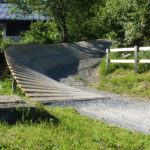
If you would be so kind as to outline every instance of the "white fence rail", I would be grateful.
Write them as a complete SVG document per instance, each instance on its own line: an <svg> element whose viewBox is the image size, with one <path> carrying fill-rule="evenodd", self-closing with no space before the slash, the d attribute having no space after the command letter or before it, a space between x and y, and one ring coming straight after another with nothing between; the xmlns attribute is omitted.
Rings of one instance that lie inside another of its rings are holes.
<svg viewBox="0 0 150 150"><path fill-rule="evenodd" d="M129 63L134 64L134 69L136 74L138 71L138 63L143 63L141 64L146 63L150 63L150 59L139 59L138 57L138 53L141 51L150 51L150 47L142 47L134 46L136 47L126 48L119 48L107 49L106 52L106 71L110 70L109 69L110 62L111 63L118 63L116 64L121 63ZM114 53L116 52L134 52L134 59L110 59L110 53Z"/></svg>

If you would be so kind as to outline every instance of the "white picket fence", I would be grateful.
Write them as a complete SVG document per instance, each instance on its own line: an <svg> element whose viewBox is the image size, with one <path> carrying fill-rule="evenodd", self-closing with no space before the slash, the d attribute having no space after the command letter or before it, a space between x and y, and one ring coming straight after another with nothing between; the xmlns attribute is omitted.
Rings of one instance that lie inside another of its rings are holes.
<svg viewBox="0 0 150 150"><path fill-rule="evenodd" d="M139 59L138 57L138 53L141 51L150 51L150 47L142 47L134 46L136 47L124 48L119 48L107 49L106 52L106 71L110 70L109 69L110 62L111 63L129 63L134 64L134 69L136 74L138 71L138 64L141 63L150 63L150 58L148 59ZM134 52L134 59L110 59L110 53L114 53L116 52Z"/></svg>

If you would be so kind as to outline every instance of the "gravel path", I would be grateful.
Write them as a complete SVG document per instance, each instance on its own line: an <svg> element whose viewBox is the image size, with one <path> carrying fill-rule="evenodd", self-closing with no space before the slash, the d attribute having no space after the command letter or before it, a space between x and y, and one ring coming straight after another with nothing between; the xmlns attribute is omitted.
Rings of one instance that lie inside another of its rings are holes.
<svg viewBox="0 0 150 150"><path fill-rule="evenodd" d="M80 104L76 104L75 106L80 113L84 115L90 116L90 117L98 119L110 124L129 129L129 130L133 130L142 132L148 134L150 134L150 102L142 99L143 100L141 100L134 98L129 98L125 96L122 96L106 92L98 92L102 95L106 97L106 99L103 99L95 101L91 101Z"/></svg>
<svg viewBox="0 0 150 150"><path fill-rule="evenodd" d="M100 92L95 92L104 96L105 98L104 99L87 101L83 101L65 102L55 103L51 103L51 106L72 106L76 108L82 115L85 115L105 122L110 124L131 130L136 131L142 132L146 134L150 134L150 101L142 99L134 98L130 98L126 96L123 96L107 92L99 91Z"/></svg>

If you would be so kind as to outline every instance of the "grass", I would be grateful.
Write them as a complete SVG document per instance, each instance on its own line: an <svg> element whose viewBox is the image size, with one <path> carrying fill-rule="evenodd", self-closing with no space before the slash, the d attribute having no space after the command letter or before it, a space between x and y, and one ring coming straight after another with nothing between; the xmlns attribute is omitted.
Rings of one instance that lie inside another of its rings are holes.
<svg viewBox="0 0 150 150"><path fill-rule="evenodd" d="M12 95L12 78L9 76L8 76L2 81L0 81L0 95ZM18 86L17 86L15 91L14 94L19 96L24 97L24 94Z"/></svg>
<svg viewBox="0 0 150 150"><path fill-rule="evenodd" d="M103 90L121 94L125 94L135 96L150 98L150 75L149 66L146 64L139 65L139 73L137 74L134 73L134 70L133 65L129 64L123 64L117 65L111 64L108 73L106 73L106 68L105 59L103 59L102 64L101 62L99 73L100 75L99 84L97 88L100 90Z"/></svg>
<svg viewBox="0 0 150 150"><path fill-rule="evenodd" d="M81 115L72 108L49 108L47 107L42 109L38 115L47 112L50 116L54 116L49 120L41 120L37 122L33 122L27 119L31 112L26 113L23 111L26 115L26 120L22 121L21 120L14 124L3 123L5 122L0 123L0 149L7 149L22 150L26 149L30 150L34 149L43 150L143 150L150 149L150 136L125 130L115 127L106 125L106 124L89 118ZM33 115L32 118L33 120Z"/></svg>

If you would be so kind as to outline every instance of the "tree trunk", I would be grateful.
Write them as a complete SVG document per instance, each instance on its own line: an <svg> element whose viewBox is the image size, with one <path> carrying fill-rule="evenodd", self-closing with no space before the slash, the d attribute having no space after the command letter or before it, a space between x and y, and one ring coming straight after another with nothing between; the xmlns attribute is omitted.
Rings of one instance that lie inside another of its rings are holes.
<svg viewBox="0 0 150 150"><path fill-rule="evenodd" d="M68 42L68 31L65 17L64 15L61 20L62 24L61 22L62 26L62 38L63 42Z"/></svg>

